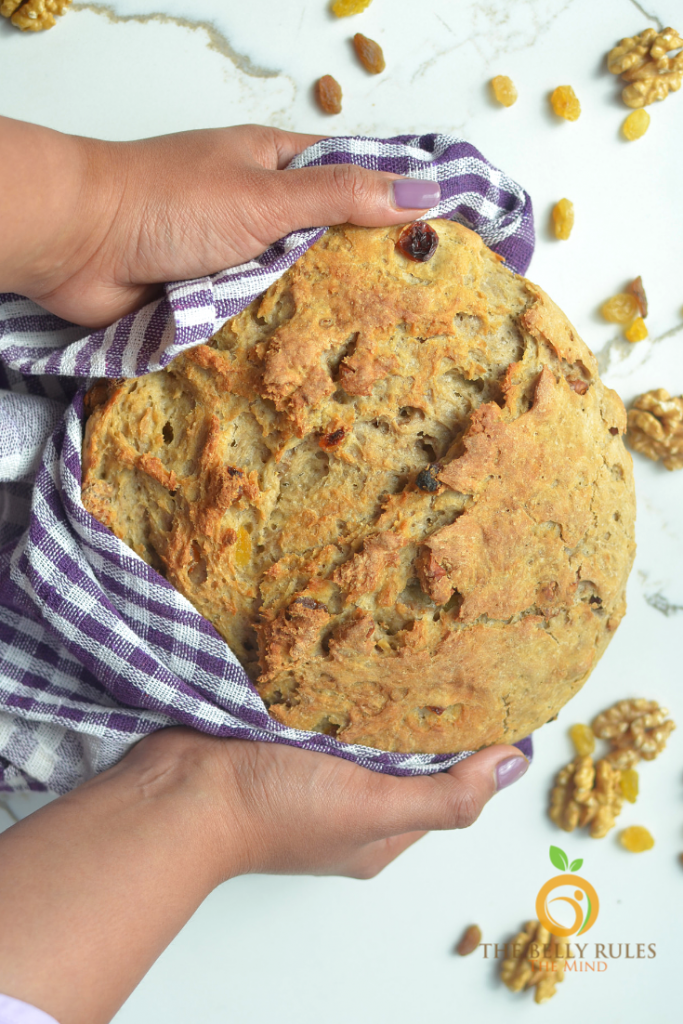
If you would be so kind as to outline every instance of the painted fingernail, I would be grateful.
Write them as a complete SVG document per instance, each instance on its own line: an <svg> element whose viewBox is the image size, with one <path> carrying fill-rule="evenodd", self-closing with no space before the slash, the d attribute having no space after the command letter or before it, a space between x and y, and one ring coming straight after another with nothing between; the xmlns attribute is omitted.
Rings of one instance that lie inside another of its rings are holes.
<svg viewBox="0 0 683 1024"><path fill-rule="evenodd" d="M441 190L438 182L421 179L404 178L393 181L394 205L399 209L430 209L440 202Z"/></svg>
<svg viewBox="0 0 683 1024"><path fill-rule="evenodd" d="M497 764L495 769L496 783L496 790L499 791L511 785L517 781L525 774L529 767L529 762L524 756L512 756Z"/></svg>

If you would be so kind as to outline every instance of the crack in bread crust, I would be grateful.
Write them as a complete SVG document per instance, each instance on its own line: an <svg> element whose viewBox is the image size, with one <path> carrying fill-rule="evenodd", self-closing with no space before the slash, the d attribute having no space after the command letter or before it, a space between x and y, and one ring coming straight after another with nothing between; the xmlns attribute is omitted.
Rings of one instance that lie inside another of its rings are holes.
<svg viewBox="0 0 683 1024"><path fill-rule="evenodd" d="M509 271L473 232L455 223L438 220L439 247L428 264L409 263L394 247L402 228L334 227L258 300L222 328L209 343L180 354L165 370L134 380L98 385L90 392L84 447L83 501L87 509L171 581L224 636L259 689L272 715L289 726L334 734L342 741L407 752L446 753L521 738L553 717L589 676L625 611L624 590L633 559L635 506L631 462L622 441L626 420L622 402L598 378L595 360L563 313L534 285Z"/></svg>

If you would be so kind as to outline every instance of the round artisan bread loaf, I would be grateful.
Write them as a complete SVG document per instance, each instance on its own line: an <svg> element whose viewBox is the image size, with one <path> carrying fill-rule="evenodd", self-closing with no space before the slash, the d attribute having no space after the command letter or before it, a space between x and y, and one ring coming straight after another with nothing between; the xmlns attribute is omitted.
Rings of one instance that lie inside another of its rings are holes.
<svg viewBox="0 0 683 1024"><path fill-rule="evenodd" d="M332 227L284 276L209 341L178 356L165 370L136 379L99 384L89 393L82 496L87 509L179 589L227 640L279 722L389 751L446 753L518 740L553 717L587 679L625 611L624 592L633 557L635 508L631 461L622 441L627 419L620 398L600 382L594 357L561 311L539 288L507 269L476 234L454 222L436 220L438 247L427 262L413 262L396 244L402 228Z"/></svg>

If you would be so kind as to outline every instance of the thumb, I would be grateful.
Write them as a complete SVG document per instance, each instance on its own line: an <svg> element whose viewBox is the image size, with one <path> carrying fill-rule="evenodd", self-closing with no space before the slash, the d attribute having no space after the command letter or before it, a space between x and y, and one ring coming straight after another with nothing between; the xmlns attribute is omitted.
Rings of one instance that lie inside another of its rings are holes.
<svg viewBox="0 0 683 1024"><path fill-rule="evenodd" d="M353 164L336 164L292 170L267 172L268 204L282 234L298 229L346 223L374 227L405 223L418 217L439 203L441 190L438 183L427 179L403 178L383 172L369 170Z"/></svg>
<svg viewBox="0 0 683 1024"><path fill-rule="evenodd" d="M483 808L495 793L517 781L527 772L530 762L515 746L501 745L484 749L458 763L444 773L418 778L392 778L389 786L378 785L378 795L381 808L379 826L385 835L398 835L409 832L468 828L479 816ZM385 776L380 778L381 782L388 781Z"/></svg>

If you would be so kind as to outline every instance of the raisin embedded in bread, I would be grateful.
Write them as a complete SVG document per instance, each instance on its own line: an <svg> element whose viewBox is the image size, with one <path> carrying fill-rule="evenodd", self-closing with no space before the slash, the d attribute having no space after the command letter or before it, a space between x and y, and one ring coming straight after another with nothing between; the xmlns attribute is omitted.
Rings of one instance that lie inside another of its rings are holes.
<svg viewBox="0 0 683 1024"><path fill-rule="evenodd" d="M633 556L634 502L631 459L621 442L626 423L622 402L600 382L594 358L564 315L538 287L509 271L475 234L454 222L436 220L439 245L429 262L410 262L394 245L403 228L333 227L270 289L205 344L183 353L162 371L93 392L84 445L84 506L179 589L224 636L259 689L272 715L289 726L335 734L341 741L397 751L445 753L519 739L554 716L587 679L625 611L624 591Z"/></svg>

